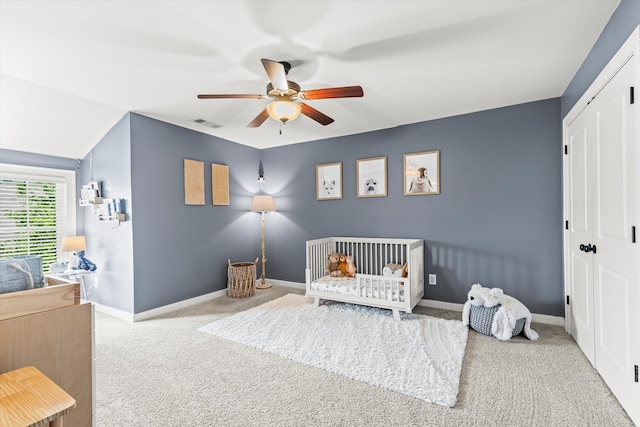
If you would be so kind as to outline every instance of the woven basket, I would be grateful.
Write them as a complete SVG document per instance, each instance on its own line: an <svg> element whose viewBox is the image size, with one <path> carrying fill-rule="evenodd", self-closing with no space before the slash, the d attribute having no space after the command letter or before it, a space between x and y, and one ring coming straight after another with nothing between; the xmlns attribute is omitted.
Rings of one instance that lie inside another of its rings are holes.
<svg viewBox="0 0 640 427"><path fill-rule="evenodd" d="M500 304L493 307L484 307L471 305L470 318L470 327L481 334L492 336L491 329L494 316L500 307ZM513 330L512 331L512 336L519 335L523 330L526 319L522 318L517 320Z"/></svg>
<svg viewBox="0 0 640 427"><path fill-rule="evenodd" d="M227 295L232 298L244 298L253 296L255 292L256 270L256 265L258 261L257 257L254 263L247 262L233 263L228 259L228 278Z"/></svg>

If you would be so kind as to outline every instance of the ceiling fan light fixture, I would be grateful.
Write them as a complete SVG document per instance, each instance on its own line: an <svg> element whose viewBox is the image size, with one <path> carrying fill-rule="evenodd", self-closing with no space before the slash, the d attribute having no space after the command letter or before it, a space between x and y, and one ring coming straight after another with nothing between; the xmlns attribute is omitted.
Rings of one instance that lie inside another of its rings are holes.
<svg viewBox="0 0 640 427"><path fill-rule="evenodd" d="M299 104L289 101L275 101L268 104L266 108L270 117L282 123L286 123L295 120L299 116L301 111L301 107Z"/></svg>

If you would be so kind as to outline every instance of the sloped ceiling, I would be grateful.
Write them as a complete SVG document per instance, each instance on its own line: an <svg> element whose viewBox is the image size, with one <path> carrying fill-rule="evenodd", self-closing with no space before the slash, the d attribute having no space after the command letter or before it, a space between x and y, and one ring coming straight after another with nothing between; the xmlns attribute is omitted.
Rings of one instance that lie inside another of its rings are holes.
<svg viewBox="0 0 640 427"><path fill-rule="evenodd" d="M620 0L528 0L320 1L0 1L0 148L82 159L121 117L130 111L243 144L263 148L366 132L460 114L561 96L618 5ZM259 58L292 62L288 78L306 89L358 85L364 88L364 97L307 101L310 105L336 120L326 127L304 116L284 126L269 118L260 128L245 127L270 101L257 99L197 100L197 93L235 93L264 94L268 79ZM208 121L216 127L194 123L195 118Z"/></svg>

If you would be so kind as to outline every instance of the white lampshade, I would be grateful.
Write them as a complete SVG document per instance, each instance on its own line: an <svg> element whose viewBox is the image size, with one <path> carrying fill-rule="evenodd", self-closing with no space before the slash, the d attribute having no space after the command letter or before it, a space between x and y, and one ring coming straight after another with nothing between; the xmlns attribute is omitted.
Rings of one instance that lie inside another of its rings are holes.
<svg viewBox="0 0 640 427"><path fill-rule="evenodd" d="M83 251L87 249L86 245L85 236L71 236L69 237L64 237L62 241L62 251L68 252L72 252Z"/></svg>
<svg viewBox="0 0 640 427"><path fill-rule="evenodd" d="M289 101L275 101L268 104L266 108L271 118L278 121L284 123L295 120L299 115L301 111L301 107L299 104Z"/></svg>
<svg viewBox="0 0 640 427"><path fill-rule="evenodd" d="M254 196L251 208L252 211L268 212L272 212L276 210L275 207L274 198L271 196Z"/></svg>

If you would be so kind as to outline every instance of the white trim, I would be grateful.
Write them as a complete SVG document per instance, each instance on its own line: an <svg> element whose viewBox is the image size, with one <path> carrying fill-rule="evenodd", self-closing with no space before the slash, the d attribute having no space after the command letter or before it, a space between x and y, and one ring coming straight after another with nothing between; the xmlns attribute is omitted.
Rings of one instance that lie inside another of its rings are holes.
<svg viewBox="0 0 640 427"><path fill-rule="evenodd" d="M226 295L226 288L221 290L186 300L149 310L144 312L133 314L117 309L95 303L93 303L96 311L131 323L144 320L207 301L222 297ZM433 308L462 312L463 308L463 304L438 301L425 299L421 299L417 305ZM563 326L565 321L564 317L539 314L532 314L532 321L536 323L540 323ZM270 279L265 280L275 286L287 287L302 290L306 290L306 286L304 283Z"/></svg>
<svg viewBox="0 0 640 427"><path fill-rule="evenodd" d="M0 163L0 175L9 174L20 174L30 179L43 177L56 177L64 180L66 187L67 194L66 207L66 235L72 236L76 234L76 208L75 204L76 196L76 171L74 170L29 166Z"/></svg>
<svg viewBox="0 0 640 427"><path fill-rule="evenodd" d="M539 314L532 313L532 322L536 323L540 323L553 325L565 327L565 318L560 316L553 316L549 315Z"/></svg>
<svg viewBox="0 0 640 427"><path fill-rule="evenodd" d="M562 146L568 145L568 127L575 120L591 101L627 62L631 60L640 61L640 26L637 26L605 67L601 71L582 96L565 117L562 122ZM568 267L569 263L569 241L568 230L565 230L563 222L563 254L564 286L565 298L568 296L573 297L570 287L570 275ZM563 155L563 212L564 220L569 219L570 209L568 197L569 193L567 171L568 173L568 156ZM572 327L571 322L571 306L565 304L565 320L564 327L569 333Z"/></svg>
<svg viewBox="0 0 640 427"><path fill-rule="evenodd" d="M91 426L94 427L97 425L96 416L96 405L97 405L95 397L96 395L96 360L95 329L95 307L92 303L91 308L91 332L92 330L91 339L91 355L92 353L91 361L92 381L91 379L92 389L92 419Z"/></svg>
<svg viewBox="0 0 640 427"><path fill-rule="evenodd" d="M306 286L304 283L279 280L271 279L266 279L266 281L276 286L288 287L302 290L306 290Z"/></svg>
<svg viewBox="0 0 640 427"><path fill-rule="evenodd" d="M421 299L417 304L418 306L462 312L463 310L464 304L425 299ZM565 318L561 316L557 316L542 314L538 314L532 313L532 321L535 323L540 323L561 326L565 326ZM277 280L266 280L274 285L306 290L306 286L302 283Z"/></svg>
<svg viewBox="0 0 640 427"><path fill-rule="evenodd" d="M418 305L427 307L432 308L450 310L455 311L462 312L464 305L462 304L452 303L433 300L423 299L418 303ZM560 316L555 316L542 314L538 314L532 313L532 322L536 323L551 324L549 325L564 326L565 324L565 318Z"/></svg>
<svg viewBox="0 0 640 427"><path fill-rule="evenodd" d="M94 303L97 312L109 315L113 317L133 323L134 322L145 320L165 314L200 303L212 300L226 295L226 288L221 290L167 305L146 311L134 314L110 307Z"/></svg>
<svg viewBox="0 0 640 427"><path fill-rule="evenodd" d="M95 308L95 312L105 314L115 318L129 322L133 322L133 314L114 308L96 303L92 302Z"/></svg>
<svg viewBox="0 0 640 427"><path fill-rule="evenodd" d="M637 26L626 41L619 49L602 71L568 113L563 121L563 128L568 127L571 123L586 107L597 94L601 91L611 78L625 65L627 61L639 52L640 30L640 26Z"/></svg>
<svg viewBox="0 0 640 427"><path fill-rule="evenodd" d="M438 301L437 300L421 299L417 305L431 308L442 309L461 312L463 311L463 304L454 303Z"/></svg>

